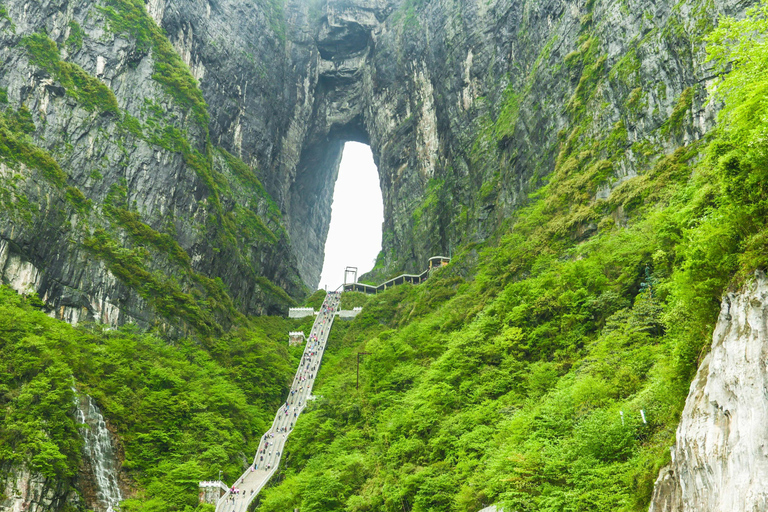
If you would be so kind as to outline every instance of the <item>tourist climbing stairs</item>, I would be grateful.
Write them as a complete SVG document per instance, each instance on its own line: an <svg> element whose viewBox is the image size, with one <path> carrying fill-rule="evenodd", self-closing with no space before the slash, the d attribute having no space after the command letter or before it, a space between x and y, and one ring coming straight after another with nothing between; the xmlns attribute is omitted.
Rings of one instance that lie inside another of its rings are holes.
<svg viewBox="0 0 768 512"><path fill-rule="evenodd" d="M250 504L277 469L288 437L311 395L311 391L317 374L341 296L340 292L329 292L315 320L289 393L285 403L281 405L270 428L262 437L256 454L252 464L217 502L216 512L245 512Z"/></svg>

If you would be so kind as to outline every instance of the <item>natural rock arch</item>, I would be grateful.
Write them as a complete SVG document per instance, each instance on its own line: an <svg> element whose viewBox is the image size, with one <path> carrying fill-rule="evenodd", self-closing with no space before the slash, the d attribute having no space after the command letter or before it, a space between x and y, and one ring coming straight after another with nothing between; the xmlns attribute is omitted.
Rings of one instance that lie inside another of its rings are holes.
<svg viewBox="0 0 768 512"><path fill-rule="evenodd" d="M200 81L213 115L211 126L213 138L262 172L259 176L283 212L303 280L312 288L318 284L323 260L323 249L329 225L333 190L344 142L355 141L369 144L379 171L385 212L385 252L398 255L400 268L416 271L426 257L435 252L448 252L446 232L434 229L435 236L413 237L411 214L420 204L429 181L439 173L441 144L432 83L422 62L412 61L406 52L393 54L391 45L379 46L377 40L386 36L388 16L398 7L395 1L344 0L328 2L319 7L297 0L285 4L286 31L283 46L255 34L270 31L268 20L249 15L251 27L230 33L229 47L256 48L279 55L269 62L269 69L226 51L226 58L210 41L211 28L231 21L232 13L245 8L229 0L218 1L209 14L202 6L182 9L174 6L178 0L168 0L155 18L165 29ZM227 79L232 83L226 91L219 85ZM194 29L200 24L209 30ZM243 24L241 17L232 23Z"/></svg>
<svg viewBox="0 0 768 512"><path fill-rule="evenodd" d="M635 17L620 17L611 2L579 2L548 0L542 3L475 0L287 0L281 11L265 0L258 4L231 0L208 1L150 0L151 10L199 79L212 113L211 129L215 139L261 172L260 177L283 211L305 283L316 285L322 263L321 249L330 219L330 204L339 154L344 139L369 142L379 171L384 205L384 271L418 271L424 260L434 254L450 254L455 246L486 239L554 169L558 154L569 137L604 137L620 122L627 130L627 146L644 139L671 146L700 137L712 123L713 109L703 110L705 95L700 87L690 109L697 113L675 141L657 139L653 132L663 125L683 91L705 80L705 69L693 63L702 55L686 51L681 59L657 58L672 42L650 40L638 53L637 42L647 31ZM567 56L577 55L586 29L592 31L601 65L585 108L601 113L583 127L568 107L588 66L579 60L563 66ZM638 70L631 83L647 93L648 112L629 112L625 106L632 90L615 71L630 53L638 59ZM619 179L644 170L630 154L614 171ZM652 23L662 28L675 14L665 6ZM716 9L724 13L741 10L737 2L726 1ZM656 87L660 76L664 84L663 91ZM214 35L227 33L220 43Z"/></svg>

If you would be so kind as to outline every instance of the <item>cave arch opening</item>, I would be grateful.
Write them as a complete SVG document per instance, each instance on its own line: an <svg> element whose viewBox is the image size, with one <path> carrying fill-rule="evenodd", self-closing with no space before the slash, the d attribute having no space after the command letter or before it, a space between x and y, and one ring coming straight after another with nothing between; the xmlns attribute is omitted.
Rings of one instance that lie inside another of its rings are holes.
<svg viewBox="0 0 768 512"><path fill-rule="evenodd" d="M340 165L333 189L333 201L331 207L331 217L324 249L324 258L319 287L334 291L343 283L345 267L350 266L358 267L358 276L372 269L382 246L382 229L384 218L383 200L378 171L370 146L364 142L346 141L343 147Z"/></svg>

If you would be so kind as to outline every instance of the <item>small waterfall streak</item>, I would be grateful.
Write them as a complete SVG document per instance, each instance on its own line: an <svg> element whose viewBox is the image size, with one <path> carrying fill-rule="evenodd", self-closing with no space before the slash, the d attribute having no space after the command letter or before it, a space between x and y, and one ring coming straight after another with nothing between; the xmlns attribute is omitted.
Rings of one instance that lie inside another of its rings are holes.
<svg viewBox="0 0 768 512"><path fill-rule="evenodd" d="M122 499L117 476L118 472L116 450L113 442L100 411L90 396L86 394L81 395L76 392L75 402L77 409L77 422L87 425L79 430L84 442L84 452L92 467L97 491L97 498L99 502L100 512L113 512L115 508L119 508L119 503Z"/></svg>

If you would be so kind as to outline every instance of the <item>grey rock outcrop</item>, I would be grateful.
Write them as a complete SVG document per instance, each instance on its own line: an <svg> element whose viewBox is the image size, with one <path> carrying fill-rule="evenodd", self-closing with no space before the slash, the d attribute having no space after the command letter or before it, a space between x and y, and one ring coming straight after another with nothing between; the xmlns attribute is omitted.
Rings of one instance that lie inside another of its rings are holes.
<svg viewBox="0 0 768 512"><path fill-rule="evenodd" d="M711 352L704 359L691 386L678 429L671 464L661 470L657 480L649 512L719 512L726 511L759 512L768 510L768 428L768 401L765 394L768 389L768 370L765 363L768 358L768 281L763 273L759 273L751 284L739 293L729 293L723 300L720 315L714 332Z"/></svg>
<svg viewBox="0 0 768 512"><path fill-rule="evenodd" d="M77 493L74 488L70 486L68 482L48 478L32 473L25 469L11 469L4 481L5 485L1 488L3 497L0 501L0 512L45 512L69 509L80 510L84 509Z"/></svg>

